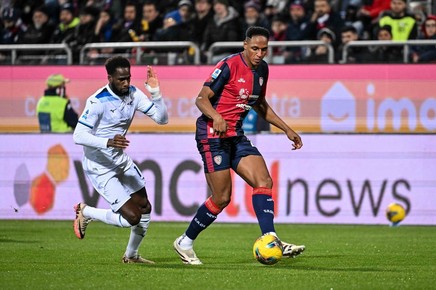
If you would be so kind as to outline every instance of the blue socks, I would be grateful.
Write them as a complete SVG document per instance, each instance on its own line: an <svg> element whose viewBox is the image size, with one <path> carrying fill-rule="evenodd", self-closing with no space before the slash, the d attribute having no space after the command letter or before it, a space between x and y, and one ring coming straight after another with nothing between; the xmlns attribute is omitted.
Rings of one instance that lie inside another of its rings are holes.
<svg viewBox="0 0 436 290"><path fill-rule="evenodd" d="M217 216L221 211L213 202L210 197L205 201L205 203L200 206L197 212L186 231L185 235L194 241L200 233L202 231L206 228L216 220Z"/></svg>
<svg viewBox="0 0 436 290"><path fill-rule="evenodd" d="M253 192L252 199L253 208L256 214L258 221L262 234L271 232L275 232L274 223L274 201L271 193L271 189L267 188L255 188Z"/></svg>
<svg viewBox="0 0 436 290"><path fill-rule="evenodd" d="M274 201L272 197L271 189L263 187L253 188L252 202L254 211L255 211L262 234L273 232L275 232L274 223ZM222 210L209 198L205 202L205 203L200 206L185 233L190 239L195 240L200 233L216 220L217 216Z"/></svg>

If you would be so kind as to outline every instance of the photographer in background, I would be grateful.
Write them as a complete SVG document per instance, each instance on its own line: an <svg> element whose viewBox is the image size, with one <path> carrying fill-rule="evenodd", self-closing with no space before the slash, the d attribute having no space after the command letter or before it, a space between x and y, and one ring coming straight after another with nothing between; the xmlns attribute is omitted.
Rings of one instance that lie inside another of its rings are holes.
<svg viewBox="0 0 436 290"><path fill-rule="evenodd" d="M65 85L70 81L61 74L52 74L47 78L46 83L47 87L43 95L40 99L37 104L36 110L38 118L41 133L47 133L51 132L58 133L71 132L76 127L78 120L78 115L72 107L69 99L67 98Z"/></svg>

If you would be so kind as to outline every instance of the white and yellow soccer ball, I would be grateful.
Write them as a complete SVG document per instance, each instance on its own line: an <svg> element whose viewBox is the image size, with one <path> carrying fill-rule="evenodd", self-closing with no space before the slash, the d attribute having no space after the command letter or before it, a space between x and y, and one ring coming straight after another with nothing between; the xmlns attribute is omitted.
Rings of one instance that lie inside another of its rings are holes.
<svg viewBox="0 0 436 290"><path fill-rule="evenodd" d="M397 203L392 203L390 204L389 204L386 210L386 216L388 220L393 224L391 225L397 225L402 221L403 221L406 215L406 214L405 210L403 206Z"/></svg>
<svg viewBox="0 0 436 290"><path fill-rule="evenodd" d="M283 255L283 247L281 241L275 236L271 234L265 234L258 238L255 242L253 246L253 254L256 259L261 263L267 265L273 265L280 261Z"/></svg>

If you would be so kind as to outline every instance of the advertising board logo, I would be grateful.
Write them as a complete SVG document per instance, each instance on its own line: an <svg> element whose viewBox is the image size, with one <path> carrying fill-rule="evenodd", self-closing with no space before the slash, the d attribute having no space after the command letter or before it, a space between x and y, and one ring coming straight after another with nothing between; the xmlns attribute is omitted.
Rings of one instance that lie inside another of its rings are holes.
<svg viewBox="0 0 436 290"><path fill-rule="evenodd" d="M320 120L321 124L321 130L324 132L329 132L336 131L334 132L355 131L356 127L356 103L355 98L351 92L340 82L333 83L333 85L321 99L321 116Z"/></svg>

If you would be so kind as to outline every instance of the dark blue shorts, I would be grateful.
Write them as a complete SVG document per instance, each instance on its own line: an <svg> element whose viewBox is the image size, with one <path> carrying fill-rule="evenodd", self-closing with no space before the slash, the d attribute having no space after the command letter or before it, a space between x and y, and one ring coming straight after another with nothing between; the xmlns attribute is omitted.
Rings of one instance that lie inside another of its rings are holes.
<svg viewBox="0 0 436 290"><path fill-rule="evenodd" d="M202 158L204 165L204 172L207 173L223 170L231 168L235 171L242 157L253 155L257 155L261 156L262 155L246 136L235 136L237 137L221 138L212 138L200 140L196 140L198 150Z"/></svg>

